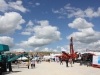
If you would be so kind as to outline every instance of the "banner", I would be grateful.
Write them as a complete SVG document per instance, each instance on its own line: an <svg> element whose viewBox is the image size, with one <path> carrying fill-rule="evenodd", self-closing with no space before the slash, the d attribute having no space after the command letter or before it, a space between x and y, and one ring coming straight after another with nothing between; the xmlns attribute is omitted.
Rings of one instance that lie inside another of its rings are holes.
<svg viewBox="0 0 100 75"><path fill-rule="evenodd" d="M100 65L100 56L93 56L93 60L92 64L95 64Z"/></svg>

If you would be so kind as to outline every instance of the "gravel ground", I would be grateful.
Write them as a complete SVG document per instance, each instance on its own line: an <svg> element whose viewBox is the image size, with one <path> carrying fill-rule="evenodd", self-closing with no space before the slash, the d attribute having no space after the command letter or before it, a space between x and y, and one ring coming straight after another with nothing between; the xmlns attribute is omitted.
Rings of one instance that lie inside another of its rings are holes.
<svg viewBox="0 0 100 75"><path fill-rule="evenodd" d="M14 72L10 73L4 75L100 75L100 69L98 68L89 67L82 65L84 66L80 66L79 63L77 63L73 64L73 68L72 66L71 68L69 63L69 68L68 66L67 68L65 63L62 65L58 64L60 63L54 62L49 62L51 63L47 62L43 62L39 64L36 64L36 68L32 69L31 68L29 69L25 66L20 66L18 69L17 65L14 69L13 67L13 71Z"/></svg>

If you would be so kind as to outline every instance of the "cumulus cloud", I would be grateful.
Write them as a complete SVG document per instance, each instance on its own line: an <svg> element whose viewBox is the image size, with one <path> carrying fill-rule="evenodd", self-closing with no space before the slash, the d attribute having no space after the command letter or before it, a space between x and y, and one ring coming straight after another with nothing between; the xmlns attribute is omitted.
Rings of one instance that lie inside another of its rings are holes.
<svg viewBox="0 0 100 75"><path fill-rule="evenodd" d="M99 41L89 44L89 47L93 48L91 49L95 48L95 50L100 50L100 40L97 40Z"/></svg>
<svg viewBox="0 0 100 75"><path fill-rule="evenodd" d="M10 13L5 13L4 16L0 15L0 34L7 33L11 33L17 29L19 30L22 29L21 24L23 24L25 22L23 18L22 20L22 17L19 13L15 12L8 12Z"/></svg>
<svg viewBox="0 0 100 75"><path fill-rule="evenodd" d="M22 1L20 0L15 1L17 2L8 2L8 3L4 0L0 0L0 11L3 12L10 10L14 10L12 9L17 10L18 10L22 12L24 12L28 11L28 9L24 8L22 4Z"/></svg>
<svg viewBox="0 0 100 75"><path fill-rule="evenodd" d="M22 35L31 35L31 32L21 32Z"/></svg>
<svg viewBox="0 0 100 75"><path fill-rule="evenodd" d="M95 17L100 17L100 7L98 7L97 11L93 11L95 10L91 7L87 8L88 9L82 10L83 9L73 7L69 4L68 4L63 7L57 10L52 9L53 13L54 13L58 14L56 13L60 14L65 17L65 16L69 18L74 17L83 17L81 18L86 17L90 18Z"/></svg>
<svg viewBox="0 0 100 75"><path fill-rule="evenodd" d="M4 1L6 0L0 0L0 11L3 12L7 10L8 8L8 4Z"/></svg>
<svg viewBox="0 0 100 75"><path fill-rule="evenodd" d="M31 35L33 31L33 27L34 23L30 20L29 21L26 25L26 27L23 32L20 33L23 35Z"/></svg>
<svg viewBox="0 0 100 75"><path fill-rule="evenodd" d="M14 45L13 38L7 36L3 36L1 37L0 38L0 44L3 44L8 45L11 49Z"/></svg>
<svg viewBox="0 0 100 75"><path fill-rule="evenodd" d="M84 29L93 27L93 24L86 21L85 19L81 18L76 18L73 22L68 24L69 27L79 29Z"/></svg>
<svg viewBox="0 0 100 75"><path fill-rule="evenodd" d="M95 26L93 24L88 22L84 19L80 18L76 18L73 22L68 24L69 27L78 29L78 32L74 32L68 36L67 35L67 39L71 39L69 38L72 37L74 38L74 42L75 46L80 46L82 50L82 47L84 49L85 48L92 49L96 49L96 46L99 50L100 48L100 47L98 47L100 39L100 32L96 31L94 31L92 27ZM80 48L78 47L77 47L78 49ZM90 47L91 46L93 47Z"/></svg>
<svg viewBox="0 0 100 75"><path fill-rule="evenodd" d="M26 48L26 44L27 46L36 47L47 45L52 43L56 41L58 41L62 39L60 36L60 33L57 29L57 27L49 25L49 21L45 20L41 20L43 21L39 21L37 22L41 25L35 26L32 28L34 32L34 36L31 37L27 40L29 41L24 41L21 43L16 45L23 46L24 44Z"/></svg>

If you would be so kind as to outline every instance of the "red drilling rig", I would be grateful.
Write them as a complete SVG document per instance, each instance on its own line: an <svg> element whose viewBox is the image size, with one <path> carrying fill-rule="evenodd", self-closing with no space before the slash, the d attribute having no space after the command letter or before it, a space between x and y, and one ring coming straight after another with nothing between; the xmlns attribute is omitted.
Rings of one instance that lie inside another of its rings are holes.
<svg viewBox="0 0 100 75"><path fill-rule="evenodd" d="M65 51L62 51L62 55L58 57L60 57L64 62L67 58L69 58L67 59L72 58L74 61L76 57L77 59L78 55L77 52L74 52L73 43L73 38L71 36L70 43L70 53L66 53Z"/></svg>

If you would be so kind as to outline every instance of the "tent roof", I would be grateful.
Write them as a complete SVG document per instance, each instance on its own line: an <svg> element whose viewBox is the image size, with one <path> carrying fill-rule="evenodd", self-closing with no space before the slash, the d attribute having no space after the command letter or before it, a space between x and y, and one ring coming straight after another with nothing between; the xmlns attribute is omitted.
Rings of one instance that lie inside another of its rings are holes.
<svg viewBox="0 0 100 75"><path fill-rule="evenodd" d="M25 60L29 59L25 57L21 57L16 60Z"/></svg>

